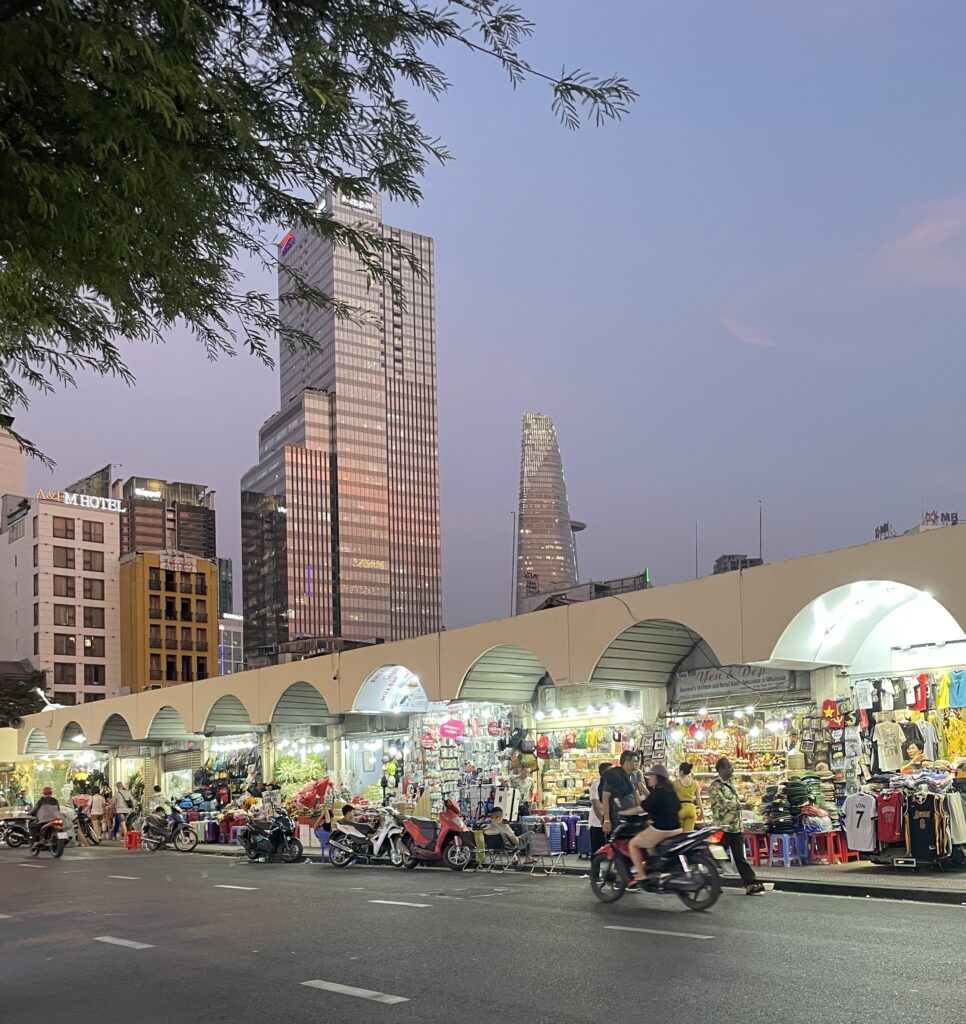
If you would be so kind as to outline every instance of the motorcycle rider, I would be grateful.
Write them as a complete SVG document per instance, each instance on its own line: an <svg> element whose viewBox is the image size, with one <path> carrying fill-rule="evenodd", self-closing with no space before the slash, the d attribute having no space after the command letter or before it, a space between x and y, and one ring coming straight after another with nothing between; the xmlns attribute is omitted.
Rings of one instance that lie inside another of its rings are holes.
<svg viewBox="0 0 966 1024"><path fill-rule="evenodd" d="M42 795L28 812L31 818L28 828L31 839L31 848L35 849L39 844L39 835L41 826L46 823L62 816L59 803L53 795L52 787L47 786L42 789Z"/></svg>
<svg viewBox="0 0 966 1024"><path fill-rule="evenodd" d="M626 750L620 754L620 765L609 769L603 776L600 786L600 799L603 809L603 818L602 827L605 834L610 834L613 825L621 824L620 815L626 815L637 803L637 795L634 777L638 768L639 758L637 752Z"/></svg>
<svg viewBox="0 0 966 1024"><path fill-rule="evenodd" d="M647 828L632 838L629 843L635 881L639 883L645 881L644 856L652 851L662 840L681 833L679 816L680 802L670 781L666 766L654 763L645 771L645 783L649 788L649 795L642 801L641 810L648 814L650 820Z"/></svg>

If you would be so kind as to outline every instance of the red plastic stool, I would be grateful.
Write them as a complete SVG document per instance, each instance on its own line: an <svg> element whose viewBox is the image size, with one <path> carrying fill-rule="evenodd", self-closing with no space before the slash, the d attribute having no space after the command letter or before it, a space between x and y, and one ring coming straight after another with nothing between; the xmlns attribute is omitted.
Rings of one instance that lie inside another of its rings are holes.
<svg viewBox="0 0 966 1024"><path fill-rule="evenodd" d="M840 831L830 832L830 846L833 851L830 857L830 863L842 863L857 862L861 860L861 856L859 852L849 849L845 840L844 833Z"/></svg>
<svg viewBox="0 0 966 1024"><path fill-rule="evenodd" d="M125 848L128 850L142 850L142 833L139 831L128 831L126 837L126 843Z"/></svg>
<svg viewBox="0 0 966 1024"><path fill-rule="evenodd" d="M754 833L748 833L744 834L746 857L751 864L756 867L761 867L763 863L767 859L769 851L769 843L767 835Z"/></svg>
<svg viewBox="0 0 966 1024"><path fill-rule="evenodd" d="M811 863L831 865L835 863L842 863L839 845L834 841L838 833L829 832L819 832L809 834L809 858Z"/></svg>

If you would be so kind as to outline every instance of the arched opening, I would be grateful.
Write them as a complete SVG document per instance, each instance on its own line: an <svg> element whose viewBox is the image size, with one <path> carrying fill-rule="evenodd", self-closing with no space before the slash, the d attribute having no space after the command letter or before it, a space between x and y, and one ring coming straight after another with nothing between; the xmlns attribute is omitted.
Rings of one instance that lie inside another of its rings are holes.
<svg viewBox="0 0 966 1024"><path fill-rule="evenodd" d="M329 724L339 720L331 714L324 698L310 683L302 681L293 684L284 691L277 702L271 716L271 726L293 726L309 724Z"/></svg>
<svg viewBox="0 0 966 1024"><path fill-rule="evenodd" d="M720 664L714 653L698 633L682 623L670 620L653 619L638 622L626 629L608 644L598 661L591 676L590 683L635 689L648 688L665 688L679 669L687 662L690 668L716 667Z"/></svg>
<svg viewBox="0 0 966 1024"><path fill-rule="evenodd" d="M364 714L380 714L411 713L425 711L429 706L429 701L417 675L404 665L385 665L374 671L361 686L353 704L353 712Z"/></svg>
<svg viewBox="0 0 966 1024"><path fill-rule="evenodd" d="M241 700L232 694L225 694L214 703L209 711L202 730L207 734L216 733L228 734L251 731L253 724L248 712Z"/></svg>
<svg viewBox="0 0 966 1024"><path fill-rule="evenodd" d="M188 737L192 734L187 728L181 715L177 710L170 706L164 706L157 711L148 730L146 740L180 740Z"/></svg>
<svg viewBox="0 0 966 1024"><path fill-rule="evenodd" d="M846 666L852 674L898 673L945 666L966 661L966 633L949 612L927 592L900 583L876 580L854 582L822 594L799 612L784 631L775 647L768 665L810 670L831 666Z"/></svg>
<svg viewBox="0 0 966 1024"><path fill-rule="evenodd" d="M530 651L517 645L504 644L492 648L479 657L464 676L458 695L460 701L493 702L509 704L533 701L537 686L544 680L549 678L548 670L541 660Z"/></svg>
<svg viewBox="0 0 966 1024"><path fill-rule="evenodd" d="M41 729L35 728L29 733L24 748L24 754L44 754L49 752L49 746L45 735Z"/></svg>
<svg viewBox="0 0 966 1024"><path fill-rule="evenodd" d="M71 721L63 728L57 750L80 750L85 748L87 744L87 738L82 727L75 721Z"/></svg>
<svg viewBox="0 0 966 1024"><path fill-rule="evenodd" d="M101 731L100 737L95 745L113 747L133 743L133 736L127 721L121 715L114 713L107 719Z"/></svg>

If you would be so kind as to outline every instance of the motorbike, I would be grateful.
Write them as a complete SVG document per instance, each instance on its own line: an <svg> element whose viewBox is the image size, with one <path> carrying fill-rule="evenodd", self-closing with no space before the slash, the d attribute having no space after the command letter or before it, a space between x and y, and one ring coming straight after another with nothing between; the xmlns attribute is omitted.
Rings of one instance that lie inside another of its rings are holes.
<svg viewBox="0 0 966 1024"><path fill-rule="evenodd" d="M421 863L442 863L454 871L462 871L474 861L476 848L474 834L464 823L457 805L454 801L447 799L439 820L410 817L403 820L404 831L401 841L403 867L411 869Z"/></svg>
<svg viewBox="0 0 966 1024"><path fill-rule="evenodd" d="M30 838L26 818L16 818L14 819L0 819L0 842L4 842L11 848L16 848L29 842Z"/></svg>
<svg viewBox="0 0 966 1024"><path fill-rule="evenodd" d="M301 860L304 852L302 844L295 836L295 823L289 815L283 812L278 812L273 819L250 819L247 829L241 836L241 842L249 861L254 862L262 859L271 860L274 853L279 854L283 863L294 863Z"/></svg>
<svg viewBox="0 0 966 1024"><path fill-rule="evenodd" d="M143 819L141 830L143 847L153 852L170 846L180 852L192 852L198 843L197 833L179 817L170 822L165 819L163 823L153 815L149 815Z"/></svg>
<svg viewBox="0 0 966 1024"><path fill-rule="evenodd" d="M90 841L92 845L99 845L100 841L100 837L96 833L91 819L84 807L76 807L76 827L80 837L85 838Z"/></svg>
<svg viewBox="0 0 966 1024"><path fill-rule="evenodd" d="M390 808L384 807L379 809L378 822L375 827L362 822L336 821L333 826L329 838L329 861L335 867L344 867L356 859L368 864L386 862L396 867L401 866L403 862L401 839L404 831L402 819Z"/></svg>
<svg viewBox="0 0 966 1024"><path fill-rule="evenodd" d="M718 844L723 834L712 828L704 828L691 833L683 833L664 840L655 848L647 862L647 880L632 887L644 892L675 894L689 910L702 911L710 909L717 901L721 892L721 881L718 863L727 860L727 852ZM633 880L629 841L647 826L647 816L629 817L613 831L608 841L592 858L590 868L590 882L593 893L601 902L614 903L624 895Z"/></svg>
<svg viewBox="0 0 966 1024"><path fill-rule="evenodd" d="M63 818L57 818L40 825L37 842L33 845L31 851L33 856L37 857L41 851L47 851L55 858L59 858L63 853L69 838L68 833L65 829L65 822Z"/></svg>

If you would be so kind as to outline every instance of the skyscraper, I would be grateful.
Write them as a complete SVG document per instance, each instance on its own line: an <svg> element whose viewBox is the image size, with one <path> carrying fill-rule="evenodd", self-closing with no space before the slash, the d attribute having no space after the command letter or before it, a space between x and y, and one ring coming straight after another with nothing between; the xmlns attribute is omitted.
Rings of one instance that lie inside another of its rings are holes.
<svg viewBox="0 0 966 1024"><path fill-rule="evenodd" d="M396 301L388 283L370 283L356 254L313 234L287 234L280 245L280 314L284 323L313 336L318 347L283 347L280 356L280 410L259 431L259 462L242 479L243 595L246 659L249 666L346 644L405 638L438 630L441 620L439 490L433 239L383 224L379 196L365 201L328 193L324 209L337 221L360 224L411 249L423 268L419 275L402 259L386 254L386 271L401 281L405 304ZM291 268L320 290L362 311L357 319L340 319L331 311L285 298L286 268Z"/></svg>
<svg viewBox="0 0 966 1024"><path fill-rule="evenodd" d="M525 413L523 417L517 545L516 609L518 614L524 611L527 597L573 586L578 580L575 533L585 528L584 524L571 520L559 447L552 417L537 413Z"/></svg>

